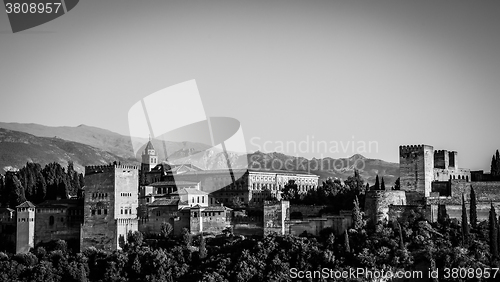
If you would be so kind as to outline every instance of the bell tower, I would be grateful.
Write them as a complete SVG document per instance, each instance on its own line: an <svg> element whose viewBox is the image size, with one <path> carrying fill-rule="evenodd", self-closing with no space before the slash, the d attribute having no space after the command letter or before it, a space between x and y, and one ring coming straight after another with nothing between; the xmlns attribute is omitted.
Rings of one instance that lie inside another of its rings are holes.
<svg viewBox="0 0 500 282"><path fill-rule="evenodd" d="M155 150L151 140L149 140L146 146L142 155L141 170L141 176L140 183L141 185L145 185L147 184L146 173L152 170L158 163L158 157Z"/></svg>

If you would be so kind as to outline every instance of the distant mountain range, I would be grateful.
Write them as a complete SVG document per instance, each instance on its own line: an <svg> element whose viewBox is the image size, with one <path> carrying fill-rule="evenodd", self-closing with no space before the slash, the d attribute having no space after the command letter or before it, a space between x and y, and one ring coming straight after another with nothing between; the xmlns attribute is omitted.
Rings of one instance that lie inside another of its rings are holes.
<svg viewBox="0 0 500 282"><path fill-rule="evenodd" d="M51 162L57 162L67 167L68 161L73 161L76 171L83 172L83 165L96 164L106 164L115 161L125 162L125 159L112 153L91 146L54 137L50 138L46 137L38 137L27 133L0 128L0 169L8 167L19 168L23 167L28 162L34 162L44 165Z"/></svg>
<svg viewBox="0 0 500 282"><path fill-rule="evenodd" d="M134 158L133 148L131 138L105 129L83 125L75 127L52 127L35 124L7 123L0 122L0 169L11 166L17 168L24 166L28 161L37 162L43 165L54 161L66 165L69 160L73 161L76 169L82 170L85 165L105 164L115 161L138 164L139 158ZM329 158L309 160L301 157L295 157L276 152L266 153L257 151L253 153L245 154L228 152L231 167L238 168L250 167L257 169L285 170L294 171L306 171L320 176L320 181L330 177L345 179L353 174L355 168L359 168L362 178L373 184L377 174L384 177L387 186L392 186L399 174L399 164L375 159L368 159L358 154L348 158L335 159ZM224 153L219 149L204 144L188 142L161 142L153 139L153 143L161 159L165 159L164 149L168 152L168 161L172 163L191 163L203 169L221 169L227 167L227 161ZM147 140L134 138L136 147L144 146Z"/></svg>

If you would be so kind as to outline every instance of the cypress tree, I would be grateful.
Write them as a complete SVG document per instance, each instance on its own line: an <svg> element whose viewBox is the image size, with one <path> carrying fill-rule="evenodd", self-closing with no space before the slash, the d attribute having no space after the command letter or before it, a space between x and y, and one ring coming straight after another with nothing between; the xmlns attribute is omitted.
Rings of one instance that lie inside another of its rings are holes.
<svg viewBox="0 0 500 282"><path fill-rule="evenodd" d="M400 178L398 177L395 182L394 186L394 190L400 190Z"/></svg>
<svg viewBox="0 0 500 282"><path fill-rule="evenodd" d="M474 189L471 184L470 201L470 223L473 228L476 228L477 226L477 210L476 195Z"/></svg>
<svg viewBox="0 0 500 282"><path fill-rule="evenodd" d="M496 176L497 174L497 161L495 157L495 155L493 155L491 163L491 174L492 176Z"/></svg>
<svg viewBox="0 0 500 282"><path fill-rule="evenodd" d="M363 229L364 226L363 215L360 208L359 203L357 196L356 196L354 201L353 216L353 221L354 227L356 230L360 230Z"/></svg>
<svg viewBox="0 0 500 282"><path fill-rule="evenodd" d="M375 185L374 186L374 190L380 190L380 186L379 179L378 175L376 175Z"/></svg>
<svg viewBox="0 0 500 282"><path fill-rule="evenodd" d="M492 258L497 258L498 256L498 232L497 219L495 209L492 203L491 202L491 206L489 216L489 223L490 247L490 251Z"/></svg>
<svg viewBox="0 0 500 282"><path fill-rule="evenodd" d="M499 226L500 220L500 214L498 217L499 221L495 222L497 223L497 249L500 245L500 230Z"/></svg>
<svg viewBox="0 0 500 282"><path fill-rule="evenodd" d="M469 227L467 219L467 213L465 203L464 194L462 194L462 236L464 244L466 245L468 241L469 237Z"/></svg>
<svg viewBox="0 0 500 282"><path fill-rule="evenodd" d="M495 156L496 160L496 171L495 175L498 176L500 176L500 154L498 149L497 148Z"/></svg>
<svg viewBox="0 0 500 282"><path fill-rule="evenodd" d="M206 243L203 235L201 235L199 249L199 258L202 259L206 258L207 256L207 254Z"/></svg>
<svg viewBox="0 0 500 282"><path fill-rule="evenodd" d="M381 190L384 190L385 192L386 187L385 189L385 184L384 179L382 176L381 183Z"/></svg>
<svg viewBox="0 0 500 282"><path fill-rule="evenodd" d="M396 224L398 225L399 233L399 240L400 238L399 242L400 248L402 250L406 249L405 248L403 239L402 228L399 222Z"/></svg>
<svg viewBox="0 0 500 282"><path fill-rule="evenodd" d="M351 249L350 250L349 237L347 230L347 228L344 233L344 245L345 251L346 253L350 253Z"/></svg>

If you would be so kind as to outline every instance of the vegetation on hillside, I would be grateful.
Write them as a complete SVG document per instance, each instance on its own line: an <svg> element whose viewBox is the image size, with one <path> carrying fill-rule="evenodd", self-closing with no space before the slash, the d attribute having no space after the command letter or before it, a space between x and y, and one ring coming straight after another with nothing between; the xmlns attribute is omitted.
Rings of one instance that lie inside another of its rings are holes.
<svg viewBox="0 0 500 282"><path fill-rule="evenodd" d="M74 170L73 164L71 161L66 169L57 163L49 163L43 169L40 164L34 163L28 163L17 172L7 172L4 176L0 174L0 206L14 208L21 203L27 200L35 204L41 203L46 200L66 199L72 196L77 196L79 191L84 186L84 179L82 174Z"/></svg>

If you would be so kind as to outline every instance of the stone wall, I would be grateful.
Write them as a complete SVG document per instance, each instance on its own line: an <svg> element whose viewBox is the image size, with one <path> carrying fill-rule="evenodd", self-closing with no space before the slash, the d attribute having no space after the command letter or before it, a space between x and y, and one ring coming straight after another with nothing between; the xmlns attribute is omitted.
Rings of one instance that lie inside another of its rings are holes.
<svg viewBox="0 0 500 282"><path fill-rule="evenodd" d="M222 232L225 228L230 226L230 216L228 221L228 215L225 209L222 210L208 210L202 211L203 231L203 232L218 233Z"/></svg>
<svg viewBox="0 0 500 282"><path fill-rule="evenodd" d="M338 236L342 234L351 227L350 222L346 217L340 215L336 216L328 216L316 218L310 218L303 220L291 220L286 223L288 229L287 233L292 235L299 236L305 232L312 235L316 236L320 236L322 230L328 228L332 228L335 235Z"/></svg>
<svg viewBox="0 0 500 282"><path fill-rule="evenodd" d="M289 201L282 201L278 202L266 202L264 205L264 221L263 225L264 231L264 235L267 235L271 233L276 233L281 235L285 234L285 221L290 219L290 205Z"/></svg>
<svg viewBox="0 0 500 282"><path fill-rule="evenodd" d="M406 195L405 191L391 191L373 190L366 192L365 201L365 215L369 223L373 224L379 221L388 220L389 205L407 205Z"/></svg>
<svg viewBox="0 0 500 282"><path fill-rule="evenodd" d="M64 207L42 208L37 207L35 217L35 245L48 242L55 240L64 240L68 242L72 241L78 243L80 239L81 225L83 222L83 206L79 208L75 208L69 209ZM80 246L76 246L78 250Z"/></svg>
<svg viewBox="0 0 500 282"><path fill-rule="evenodd" d="M120 240L126 240L128 231L138 231L138 220L137 216L138 200L138 170L136 166L113 165L106 166L87 166L85 169L85 188L84 211L84 223L82 227L82 238L81 249L93 246L97 248L108 250L115 250L120 248Z"/></svg>
<svg viewBox="0 0 500 282"><path fill-rule="evenodd" d="M328 207L323 205L318 206L312 205L291 205L290 208L290 217L293 219L303 219L311 217L317 217L321 216L320 211L325 208Z"/></svg>
<svg viewBox="0 0 500 282"><path fill-rule="evenodd" d="M0 208L0 246L2 247L2 251L15 252L16 236L16 215L15 211L10 209L4 208Z"/></svg>
<svg viewBox="0 0 500 282"><path fill-rule="evenodd" d="M412 145L410 146L400 146L400 176L401 190L408 191L414 191L422 193L427 196L429 196L431 191L431 183L434 176L434 154L433 147L426 145Z"/></svg>
<svg viewBox="0 0 500 282"><path fill-rule="evenodd" d="M447 150L436 150L434 153L434 158L435 168L446 169L448 169L449 165L449 155Z"/></svg>

